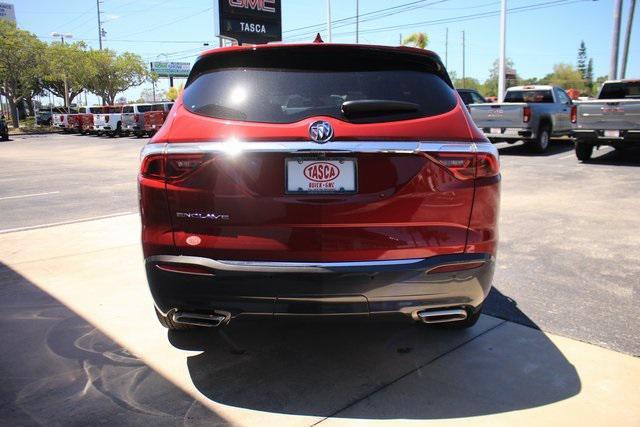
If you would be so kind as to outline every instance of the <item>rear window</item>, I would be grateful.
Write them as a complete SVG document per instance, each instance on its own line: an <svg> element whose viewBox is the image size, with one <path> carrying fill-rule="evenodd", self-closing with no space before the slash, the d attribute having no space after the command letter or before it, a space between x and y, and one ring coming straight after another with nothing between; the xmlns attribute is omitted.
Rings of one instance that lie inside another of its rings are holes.
<svg viewBox="0 0 640 427"><path fill-rule="evenodd" d="M605 83L602 88L598 98L601 99L615 99L636 98L640 98L640 81L635 81L631 82L625 82Z"/></svg>
<svg viewBox="0 0 640 427"><path fill-rule="evenodd" d="M122 112L125 113L133 113L134 111L133 106L127 106L123 108Z"/></svg>
<svg viewBox="0 0 640 427"><path fill-rule="evenodd" d="M138 112L142 113L154 110L152 105L138 105L137 108Z"/></svg>
<svg viewBox="0 0 640 427"><path fill-rule="evenodd" d="M551 90L515 90L506 92L504 102L509 103L554 103L553 98Z"/></svg>
<svg viewBox="0 0 640 427"><path fill-rule="evenodd" d="M416 58L412 55L381 53L364 50L316 49L298 49L266 49L262 51L246 52L242 55L213 55L203 58L204 64L196 64L184 92L184 105L190 112L217 118L256 122L281 123L290 123L314 116L329 116L353 122L374 122L399 120L443 114L454 108L456 101L453 89L440 77L434 73L437 67L431 58ZM404 111L371 113L364 117L345 117L341 110L342 103L354 100L378 100L399 101L417 104L415 111Z"/></svg>

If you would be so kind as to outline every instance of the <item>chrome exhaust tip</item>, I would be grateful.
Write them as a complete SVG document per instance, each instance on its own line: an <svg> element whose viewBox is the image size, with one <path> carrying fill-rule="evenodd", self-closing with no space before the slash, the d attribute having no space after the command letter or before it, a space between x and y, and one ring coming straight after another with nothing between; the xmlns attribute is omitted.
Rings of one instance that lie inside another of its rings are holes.
<svg viewBox="0 0 640 427"><path fill-rule="evenodd" d="M230 313L218 310L215 310L213 314L206 314L178 311L174 312L172 318L175 323L197 326L208 327L218 327L228 323L231 317Z"/></svg>
<svg viewBox="0 0 640 427"><path fill-rule="evenodd" d="M427 310L416 313L418 317L422 322L430 324L451 322L458 321L464 321L468 316L468 312L464 309L448 309L444 310Z"/></svg>

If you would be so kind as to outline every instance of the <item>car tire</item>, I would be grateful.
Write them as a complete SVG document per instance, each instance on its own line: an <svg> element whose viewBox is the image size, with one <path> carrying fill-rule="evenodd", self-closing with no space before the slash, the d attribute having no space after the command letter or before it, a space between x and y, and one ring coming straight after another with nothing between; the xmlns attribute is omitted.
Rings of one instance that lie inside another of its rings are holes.
<svg viewBox="0 0 640 427"><path fill-rule="evenodd" d="M192 329L197 328L197 326L191 325L179 324L173 321L171 312L168 316L163 315L158 309L154 307L159 323L164 327L170 330L179 330Z"/></svg>
<svg viewBox="0 0 640 427"><path fill-rule="evenodd" d="M4 141L8 141L9 139L9 137L8 132L7 134L3 134L2 136L2 140Z"/></svg>
<svg viewBox="0 0 640 427"><path fill-rule="evenodd" d="M589 161L592 156L594 146L592 144L582 141L576 140L575 145L575 150L576 156L580 161L585 162Z"/></svg>
<svg viewBox="0 0 640 427"><path fill-rule="evenodd" d="M539 128L536 137L532 142L532 146L537 153L545 153L548 148L550 139L551 129L549 125L545 123L542 123Z"/></svg>

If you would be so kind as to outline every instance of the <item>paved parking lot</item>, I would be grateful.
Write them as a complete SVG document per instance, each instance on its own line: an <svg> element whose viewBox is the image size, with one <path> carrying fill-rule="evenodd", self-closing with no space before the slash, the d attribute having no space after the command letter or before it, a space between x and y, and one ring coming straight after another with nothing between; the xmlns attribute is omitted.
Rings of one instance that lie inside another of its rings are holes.
<svg viewBox="0 0 640 427"><path fill-rule="evenodd" d="M578 164L567 142L556 142L548 155L533 155L521 145L500 144L503 172L500 250L493 290L481 322L469 331L451 332L404 325L240 324L218 331L168 333L157 325L145 283L139 247L135 178L138 154L144 140L57 135L17 138L0 146L0 285L1 327L0 372L0 420L23 424L108 422L122 424L155 424L252 423L304 425L403 419L456 424L602 424L637 425L640 420L640 359L638 296L640 271L639 154L600 150L591 164Z"/></svg>

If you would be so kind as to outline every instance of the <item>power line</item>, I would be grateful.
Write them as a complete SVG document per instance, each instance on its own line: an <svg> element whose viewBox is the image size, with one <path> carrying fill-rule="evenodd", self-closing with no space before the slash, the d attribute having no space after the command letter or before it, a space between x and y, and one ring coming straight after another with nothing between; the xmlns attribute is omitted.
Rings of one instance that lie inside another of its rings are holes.
<svg viewBox="0 0 640 427"><path fill-rule="evenodd" d="M170 22L165 23L150 27L137 32L125 34L128 36L133 36L141 34L171 25L185 20L201 14L208 11L213 9L213 7L209 7L205 9L195 13L177 19Z"/></svg>
<svg viewBox="0 0 640 427"><path fill-rule="evenodd" d="M406 28L417 26L447 24L485 18L499 15L500 11L491 11L459 16L450 18L443 18L435 20L410 23L370 29L368 30L360 30L360 33L375 33ZM543 3L526 5L514 8L508 9L508 13L518 13L533 10L584 2L592 0L555 0ZM336 36L349 35L353 34L353 30L349 32L337 33ZM291 41L304 40L304 38L299 39L289 40Z"/></svg>
<svg viewBox="0 0 640 427"><path fill-rule="evenodd" d="M371 20L377 19L395 14L404 12L432 5L446 2L452 0L438 0L425 4L423 4L429 0L419 0L406 3L361 14L359 14L360 22L365 22ZM287 30L282 33L285 34L299 31L305 29L313 28L321 30L327 23L319 23ZM339 23L343 23L337 27L354 24L357 17L358 16L354 15L348 17L335 20L331 20L332 24ZM376 15L381 13L381 16L377 16L371 17L371 15ZM369 16L369 18L363 20L360 18ZM392 13L388 13L393 10L396 11ZM402 10L396 10L398 9L404 9ZM348 21L354 21L352 22L346 22ZM313 32L317 32L315 29Z"/></svg>

